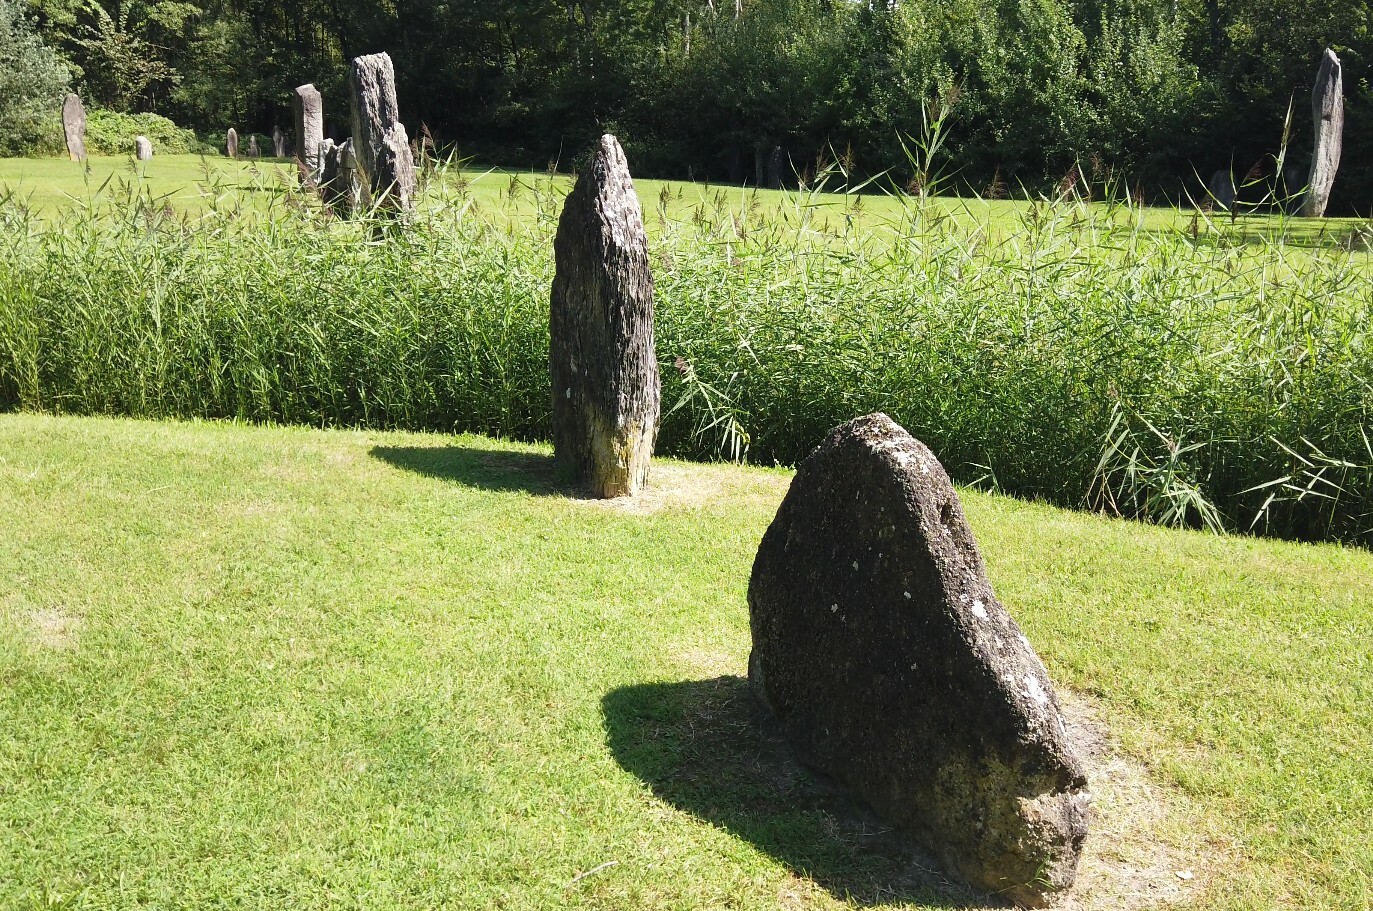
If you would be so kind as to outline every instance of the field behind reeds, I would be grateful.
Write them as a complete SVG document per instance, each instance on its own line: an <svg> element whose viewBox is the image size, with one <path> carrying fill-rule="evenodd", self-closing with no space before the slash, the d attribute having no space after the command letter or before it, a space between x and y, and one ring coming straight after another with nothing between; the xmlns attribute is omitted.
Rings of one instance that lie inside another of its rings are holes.
<svg viewBox="0 0 1373 911"><path fill-rule="evenodd" d="M1373 299L1369 254L1358 226L1338 225L1313 245L1310 226L1276 218L1239 224L1106 202L974 203L813 193L757 194L657 183L641 186L657 286L657 345L665 383L661 452L690 457L793 463L835 423L882 409L931 445L957 479L1016 494L1162 522L1313 538L1373 541L1373 359L1367 335ZM549 427L547 301L552 275L552 237L567 179L491 176L482 184L455 174L432 181L414 225L379 236L366 225L333 221L278 177L262 180L258 194L207 172L194 213L178 208L134 176L107 184L96 202L36 208L15 194L0 209L0 408L79 414L227 418L258 422L477 432L518 439L544 439Z"/></svg>

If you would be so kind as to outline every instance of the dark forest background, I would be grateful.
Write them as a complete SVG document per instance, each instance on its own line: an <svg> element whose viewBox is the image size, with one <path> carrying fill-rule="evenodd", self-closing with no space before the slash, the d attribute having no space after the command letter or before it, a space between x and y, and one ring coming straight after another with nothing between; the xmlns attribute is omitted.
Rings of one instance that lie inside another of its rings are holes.
<svg viewBox="0 0 1373 911"><path fill-rule="evenodd" d="M328 116L346 130L345 65L352 56L386 49L395 61L402 112L412 136L425 124L439 142L495 165L567 168L603 129L619 134L639 174L753 183L773 147L784 149L787 172L812 170L818 155L835 154L866 175L886 171L899 184L913 176L901 144L931 111L948 111L948 153L960 189L1048 188L1073 171L1120 174L1149 198L1171 197L1231 165L1239 176L1271 174L1290 103L1293 111L1289 160L1304 173L1310 152L1310 93L1321 51L1329 45L1343 60L1347 118L1343 161L1331 213L1368 212L1373 205L1373 11L1366 0L1295 3L1287 0L897 0L869 4L838 0L69 0L31 0L30 11L45 42L62 55L87 103L117 111L158 113L203 132L289 129L291 88L312 81L323 91Z"/></svg>

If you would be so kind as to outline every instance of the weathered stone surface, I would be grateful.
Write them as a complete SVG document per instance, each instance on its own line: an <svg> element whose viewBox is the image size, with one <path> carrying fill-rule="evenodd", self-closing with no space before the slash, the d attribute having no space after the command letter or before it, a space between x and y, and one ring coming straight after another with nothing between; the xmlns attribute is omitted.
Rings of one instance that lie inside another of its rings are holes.
<svg viewBox="0 0 1373 911"><path fill-rule="evenodd" d="M803 462L756 555L748 595L753 643L749 681L804 761L851 789L887 819L909 831L968 883L1033 908L1072 885L1087 826L1089 796L1084 772L1070 745L1055 694L1040 659L993 592L958 497L936 456L888 417L876 413L841 425Z"/></svg>
<svg viewBox="0 0 1373 911"><path fill-rule="evenodd" d="M239 137L236 129L230 127L226 132L226 156L232 159L237 159L239 156Z"/></svg>
<svg viewBox="0 0 1373 911"><path fill-rule="evenodd" d="M323 138L323 128L324 122L321 95L312 83L295 88L293 98L296 157L303 182L308 183L318 181L322 162L320 148Z"/></svg>
<svg viewBox="0 0 1373 911"><path fill-rule="evenodd" d="M352 150L352 141L348 140L340 145L335 145L332 139L324 139L319 147L321 166L319 185L322 200L339 214L345 216L351 214L361 203L361 191L356 169L356 160Z"/></svg>
<svg viewBox="0 0 1373 911"><path fill-rule="evenodd" d="M256 134L250 134L248 144L247 157L251 159L256 159L260 157L260 150Z"/></svg>
<svg viewBox="0 0 1373 911"><path fill-rule="evenodd" d="M140 135L135 137L135 155L137 160L144 161L150 160L153 156L153 148L151 142L146 136Z"/></svg>
<svg viewBox="0 0 1373 911"><path fill-rule="evenodd" d="M353 58L349 77L354 150L363 187L369 195L370 202L379 210L403 214L413 211L417 180L409 141L404 125L400 124L393 64L388 54L380 53Z"/></svg>
<svg viewBox="0 0 1373 911"><path fill-rule="evenodd" d="M633 496L647 479L660 411L660 382L654 345L653 285L640 206L624 154L615 136L605 135L565 201L555 240L555 276L552 288L550 320L550 372L553 395L553 435L555 458L562 473L588 486L597 497Z"/></svg>
<svg viewBox="0 0 1373 911"><path fill-rule="evenodd" d="M1312 99L1315 140L1307 190L1302 213L1308 217L1323 217L1328 205L1330 194L1340 161L1344 118L1341 63L1333 51L1326 48L1313 89Z"/></svg>
<svg viewBox="0 0 1373 911"><path fill-rule="evenodd" d="M86 113L78 94L71 93L66 96L62 108L62 116L65 139L70 158L74 161L84 161L87 157L84 141L86 126Z"/></svg>
<svg viewBox="0 0 1373 911"><path fill-rule="evenodd" d="M284 133L279 126L274 126L272 133L273 157L280 159L286 157L286 142Z"/></svg>
<svg viewBox="0 0 1373 911"><path fill-rule="evenodd" d="M1235 206L1236 190L1232 173L1228 170L1218 170L1213 174L1208 186L1208 191L1212 202L1216 208L1227 211Z"/></svg>

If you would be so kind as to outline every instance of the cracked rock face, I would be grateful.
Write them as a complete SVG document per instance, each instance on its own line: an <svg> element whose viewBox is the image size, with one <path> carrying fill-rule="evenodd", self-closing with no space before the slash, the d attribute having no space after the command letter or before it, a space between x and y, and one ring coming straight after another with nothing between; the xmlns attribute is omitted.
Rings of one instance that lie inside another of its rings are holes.
<svg viewBox="0 0 1373 911"><path fill-rule="evenodd" d="M597 498L634 496L647 481L660 413L660 380L654 344L654 291L640 206L622 147L613 135L604 135L566 200L555 238L555 271L550 304L550 377L553 394L552 425L555 458L563 474L587 486Z"/></svg>
<svg viewBox="0 0 1373 911"><path fill-rule="evenodd" d="M753 644L749 674L754 690L779 721L802 761L835 779L926 846L954 873L972 885L1035 908L1072 885L1087 826L1089 797L1085 775L1071 748L1054 691L1040 658L991 590L980 554L948 476L930 450L882 413L842 424L803 462L756 556L748 594Z"/></svg>
<svg viewBox="0 0 1373 911"><path fill-rule="evenodd" d="M362 187L368 191L371 203L379 210L394 214L409 215L414 210L417 181L407 133L399 119L393 62L386 52L353 58L349 77L353 148Z"/></svg>

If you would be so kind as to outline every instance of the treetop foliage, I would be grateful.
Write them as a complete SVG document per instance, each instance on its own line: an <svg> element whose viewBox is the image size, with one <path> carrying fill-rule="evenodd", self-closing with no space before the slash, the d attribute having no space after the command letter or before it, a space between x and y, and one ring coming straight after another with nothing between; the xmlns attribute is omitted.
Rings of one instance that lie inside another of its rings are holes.
<svg viewBox="0 0 1373 911"><path fill-rule="evenodd" d="M1233 167L1239 179L1271 172L1289 103L1296 112L1289 161L1301 166L1309 152L1309 92L1322 48L1333 47L1344 62L1347 115L1345 167L1334 189L1336 208L1367 210L1373 203L1373 11L1368 0L1296 5L1277 0L562 0L30 0L48 42L65 56L87 101L118 111L153 111L206 132L235 127L264 133L289 123L290 90L311 81L324 91L327 116L344 129L346 61L359 54L388 50L395 62L403 113L414 131L423 121L441 142L507 165L566 166L604 129L616 130L639 172L754 182L775 146L783 149L788 173L812 170L818 155L845 157L863 174L891 171L898 184L908 178L901 136L918 132L932 98L953 105L948 148L964 188L980 189L993 179L1030 186L1052 185L1074 168L1088 174L1111 169L1166 195L1202 183L1217 169Z"/></svg>
<svg viewBox="0 0 1373 911"><path fill-rule="evenodd" d="M46 119L60 103L68 85L69 73L57 55L43 43L26 17L27 9L15 0L0 0L0 154L13 154L42 142Z"/></svg>

